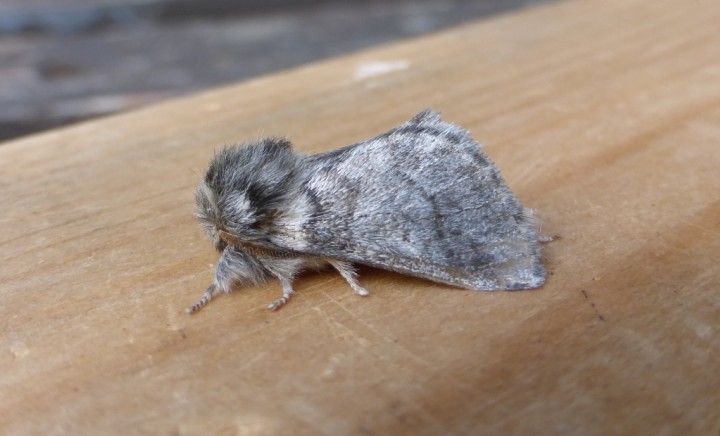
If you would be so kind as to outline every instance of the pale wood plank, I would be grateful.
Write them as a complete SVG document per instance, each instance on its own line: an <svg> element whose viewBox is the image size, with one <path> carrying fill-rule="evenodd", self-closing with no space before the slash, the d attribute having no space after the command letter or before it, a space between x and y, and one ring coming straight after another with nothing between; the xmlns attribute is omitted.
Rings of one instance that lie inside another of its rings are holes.
<svg viewBox="0 0 720 436"><path fill-rule="evenodd" d="M719 2L618 1L569 2L510 15L399 44L309 66L141 110L11 142L0 147L0 279L2 332L0 360L0 427L10 433L238 433L243 434L436 433L717 434L720 429L720 305L718 295L720 247L720 103ZM193 219L193 189L214 149L224 143L250 140L262 134L287 134L305 152L328 150L360 140L392 127L426 105L443 111L446 118L472 129L523 201L539 211L546 233L562 233L562 239L546 247L549 283L539 291L477 294L377 270L362 269L361 280L372 293L367 300L354 296L337 273L308 274L297 282L298 296L278 314L262 308L280 292L277 283L219 298L196 317L183 313L209 282L216 255ZM368 62L392 62L399 70L363 79L354 76Z"/></svg>

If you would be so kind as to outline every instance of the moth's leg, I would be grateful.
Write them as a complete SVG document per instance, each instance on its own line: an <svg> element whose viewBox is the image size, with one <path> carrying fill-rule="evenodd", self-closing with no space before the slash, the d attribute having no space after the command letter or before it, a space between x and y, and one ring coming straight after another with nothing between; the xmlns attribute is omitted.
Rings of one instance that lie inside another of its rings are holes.
<svg viewBox="0 0 720 436"><path fill-rule="evenodd" d="M277 310L286 303L294 292L292 285L292 281L299 271L304 267L305 263L303 259L298 258L294 259L263 259L263 265L266 270L280 281L283 291L283 296L267 306L268 310Z"/></svg>
<svg viewBox="0 0 720 436"><path fill-rule="evenodd" d="M188 314L192 314L196 312L206 305L213 297L217 289L216 283L212 283L207 289L201 298L192 306L187 308L186 310Z"/></svg>
<svg viewBox="0 0 720 436"><path fill-rule="evenodd" d="M294 292L291 284L291 280L285 276L276 275L282 285L283 293L282 297L276 300L272 303L267 306L268 310L274 311L278 309L286 303Z"/></svg>
<svg viewBox="0 0 720 436"><path fill-rule="evenodd" d="M238 250L232 247L226 247L217 264L214 280L197 303L187 309L188 313L193 314L202 308L211 301L214 296L221 292L228 293L235 287L240 287L257 285L264 282L267 274L263 268L261 263L254 257L244 252Z"/></svg>
<svg viewBox="0 0 720 436"><path fill-rule="evenodd" d="M327 259L328 263L334 267L349 284L355 293L361 296L366 296L370 293L358 283L357 279L357 275L355 270L351 263L337 260L333 259Z"/></svg>

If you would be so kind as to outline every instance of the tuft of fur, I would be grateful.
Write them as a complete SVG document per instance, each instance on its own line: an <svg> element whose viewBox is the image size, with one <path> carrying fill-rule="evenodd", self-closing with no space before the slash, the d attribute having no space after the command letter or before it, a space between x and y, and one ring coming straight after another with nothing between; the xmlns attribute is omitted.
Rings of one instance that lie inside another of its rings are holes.
<svg viewBox="0 0 720 436"><path fill-rule="evenodd" d="M223 148L212 160L203 181L199 185L196 192L196 201L198 206L197 217L214 242L217 249L222 252L228 244L219 237L219 231L226 231L242 241L261 244L267 241L268 233L273 231L276 219L283 215L288 200L298 193L299 157L292 151L289 140L278 138L270 138L242 147L234 146Z"/></svg>

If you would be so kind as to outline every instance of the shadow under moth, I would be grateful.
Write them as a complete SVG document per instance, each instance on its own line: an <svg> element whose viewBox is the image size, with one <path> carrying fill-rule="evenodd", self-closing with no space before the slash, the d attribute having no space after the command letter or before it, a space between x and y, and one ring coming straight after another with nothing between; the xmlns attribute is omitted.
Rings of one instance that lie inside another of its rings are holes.
<svg viewBox="0 0 720 436"><path fill-rule="evenodd" d="M221 254L213 281L201 298L188 312L194 313L204 306L219 292L228 293L234 288L261 284L273 276L279 280L284 294L267 307L273 311L285 304L293 293L292 281L299 272L308 268L334 267L358 295L366 296L369 292L358 283L353 264L363 264L474 290L519 290L539 287L545 282L537 225L530 210L525 208L510 190L497 169L466 130L442 120L438 113L426 110L399 126L372 139L326 153L307 155L295 154L288 139L270 138L248 145L227 147L215 155L196 193L198 219Z"/></svg>

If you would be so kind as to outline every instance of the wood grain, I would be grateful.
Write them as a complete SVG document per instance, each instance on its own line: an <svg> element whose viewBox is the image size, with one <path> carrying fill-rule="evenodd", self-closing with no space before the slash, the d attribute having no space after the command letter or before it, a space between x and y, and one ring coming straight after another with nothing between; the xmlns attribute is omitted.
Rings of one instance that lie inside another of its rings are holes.
<svg viewBox="0 0 720 436"><path fill-rule="evenodd" d="M0 147L0 320L0 428L7 434L143 434L718 434L720 430L720 47L720 3L610 0L560 3L349 56L5 144ZM560 233L563 238L546 246L545 261L551 275L545 287L535 291L474 293L369 268L361 269L361 281L372 293L366 300L355 296L337 273L304 274L296 283L298 295L278 313L263 308L281 293L277 282L219 298L193 318L184 313L208 284L217 255L193 218L193 188L218 146L270 134L289 135L303 152L329 150L369 137L403 121L425 106L443 111L445 118L471 129L524 203L538 211L546 234Z"/></svg>

